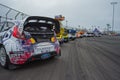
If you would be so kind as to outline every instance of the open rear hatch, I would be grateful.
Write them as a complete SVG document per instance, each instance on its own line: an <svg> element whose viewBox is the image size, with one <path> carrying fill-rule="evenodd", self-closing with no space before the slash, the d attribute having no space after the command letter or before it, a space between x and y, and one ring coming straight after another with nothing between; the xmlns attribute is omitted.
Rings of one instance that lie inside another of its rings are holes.
<svg viewBox="0 0 120 80"><path fill-rule="evenodd" d="M43 42L50 41L51 37L55 36L54 35L53 26L56 28L54 29L56 33L59 33L60 29L59 22L56 20L51 18L45 17L33 16L31 16L27 18L24 23L24 27L23 30L30 33L32 37L37 41L35 42Z"/></svg>

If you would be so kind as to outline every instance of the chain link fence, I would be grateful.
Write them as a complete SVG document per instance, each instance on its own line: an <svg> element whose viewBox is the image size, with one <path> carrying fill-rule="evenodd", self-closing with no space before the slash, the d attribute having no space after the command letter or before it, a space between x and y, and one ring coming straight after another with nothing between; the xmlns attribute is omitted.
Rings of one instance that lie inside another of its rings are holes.
<svg viewBox="0 0 120 80"><path fill-rule="evenodd" d="M20 11L14 9L5 5L1 4L0 5L0 24L2 21L11 20L22 20L26 17L29 16L29 15Z"/></svg>

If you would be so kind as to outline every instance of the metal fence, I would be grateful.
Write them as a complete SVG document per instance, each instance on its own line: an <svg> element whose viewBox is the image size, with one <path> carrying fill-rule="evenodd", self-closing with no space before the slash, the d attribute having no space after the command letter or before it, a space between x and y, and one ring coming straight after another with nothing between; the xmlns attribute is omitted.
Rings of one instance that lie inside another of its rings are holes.
<svg viewBox="0 0 120 80"><path fill-rule="evenodd" d="M15 20L19 19L22 20L26 17L30 15L27 14L14 9L2 4L0 4L0 24L2 21L9 20Z"/></svg>

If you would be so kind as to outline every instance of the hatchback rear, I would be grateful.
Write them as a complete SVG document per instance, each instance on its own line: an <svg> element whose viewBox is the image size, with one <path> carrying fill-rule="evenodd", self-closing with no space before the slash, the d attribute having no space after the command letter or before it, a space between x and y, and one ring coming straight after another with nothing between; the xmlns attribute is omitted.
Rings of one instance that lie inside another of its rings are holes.
<svg viewBox="0 0 120 80"><path fill-rule="evenodd" d="M54 19L46 17L30 16L32 17L28 17L23 23L20 21L16 21L10 22L14 24L8 29L4 30L0 32L0 36L2 36L1 40L0 41L0 64L5 68L9 68L9 66L15 64L13 65L18 65L25 64L27 62L42 59L47 59L53 56L60 56L61 53L59 43L57 39L56 38L56 32L60 30L56 29L58 28L57 23Z"/></svg>

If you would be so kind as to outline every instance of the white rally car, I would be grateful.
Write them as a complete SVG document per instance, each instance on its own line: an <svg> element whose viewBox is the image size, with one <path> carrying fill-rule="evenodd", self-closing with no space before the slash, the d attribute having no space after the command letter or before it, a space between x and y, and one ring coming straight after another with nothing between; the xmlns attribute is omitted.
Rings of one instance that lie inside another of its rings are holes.
<svg viewBox="0 0 120 80"><path fill-rule="evenodd" d="M28 17L25 21L6 21L1 23L0 28L0 65L5 68L7 69L11 69L11 66L21 65L26 63L27 62L42 59L47 59L53 56L60 56L61 54L61 52L58 40L57 41L56 36L57 28L55 28L60 26L57 26L57 22L54 19L46 17L30 16L32 17Z"/></svg>

